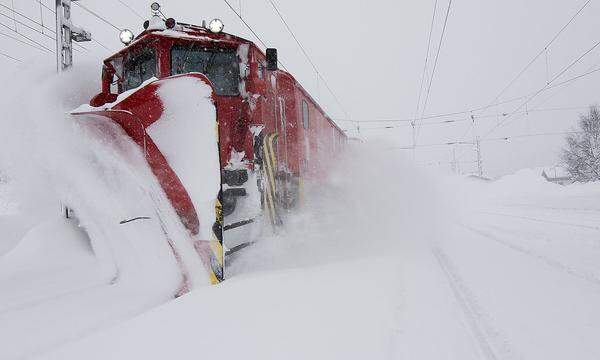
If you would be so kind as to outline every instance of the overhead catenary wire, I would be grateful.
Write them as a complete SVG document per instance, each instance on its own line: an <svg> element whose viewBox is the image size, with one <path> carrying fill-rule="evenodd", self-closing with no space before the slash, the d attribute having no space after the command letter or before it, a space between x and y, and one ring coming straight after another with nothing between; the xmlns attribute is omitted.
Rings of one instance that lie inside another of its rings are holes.
<svg viewBox="0 0 600 360"><path fill-rule="evenodd" d="M39 2L39 13L40 17L41 31L43 32L45 27L43 23L43 8L41 2Z"/></svg>
<svg viewBox="0 0 600 360"><path fill-rule="evenodd" d="M0 26L4 27L9 30L16 33L16 34L25 39L36 45L45 51L52 53L55 51L51 49L31 38L21 33L16 31L12 28L0 22Z"/></svg>
<svg viewBox="0 0 600 360"><path fill-rule="evenodd" d="M338 97L334 92L309 55L304 47L299 40L290 26L285 19L280 11L277 7L273 0L267 0L271 5L286 28L299 47L305 57L310 64L317 75L321 80L342 111L347 117L349 114L344 107Z"/></svg>
<svg viewBox="0 0 600 360"><path fill-rule="evenodd" d="M418 139L421 127L422 119L425 115L426 110L427 108L431 90L435 77L435 73L437 68L439 57L445 36L447 25L452 4L453 0L449 0L448 5L446 12L443 26L438 45L435 59L427 90L423 107L422 111L422 115L416 130L415 141L415 146L418 142Z"/></svg>
<svg viewBox="0 0 600 360"><path fill-rule="evenodd" d="M128 4L121 0L116 0L125 7L131 12L136 15L136 16L142 20L145 20L144 17Z"/></svg>
<svg viewBox="0 0 600 360"><path fill-rule="evenodd" d="M20 43L28 46L35 49L44 52L48 52L42 48L35 45L31 43L25 41L17 37L7 34L0 32L0 36L3 36L11 39ZM0 22L0 26L6 27L11 30L13 30L11 28L1 23Z"/></svg>
<svg viewBox="0 0 600 360"><path fill-rule="evenodd" d="M435 0L432 15L427 43L426 55L425 57L421 80L418 97L415 113L415 117L413 123L414 127L414 123L417 119L419 112L422 95L423 90L423 86L425 82L426 75L428 62L431 43L435 19L437 11L438 4L438 0Z"/></svg>
<svg viewBox="0 0 600 360"><path fill-rule="evenodd" d="M524 68L520 70L517 74L494 98L489 104L490 106L496 104L500 97L518 81L531 67L548 49L576 19L586 8L590 4L592 0L587 0L574 14L560 29L542 49L526 64ZM464 139L471 129L472 128L468 128L465 132L461 138L461 140ZM550 85L550 81L547 78L546 85ZM552 86L550 86L545 90L552 88Z"/></svg>
<svg viewBox="0 0 600 360"><path fill-rule="evenodd" d="M42 26L42 30L34 28L34 27L19 20L10 17L4 13L0 12L0 16L10 19L30 30L37 33L41 34L41 35L54 41L56 40L56 38L45 33L43 31L44 28L49 31L53 34L57 34L55 30L44 26L44 25L29 17L20 13L21 12L14 11L4 5L0 4L0 6L9 10L25 19L38 26ZM75 43L78 47L84 50L88 51L88 49L81 45L77 43ZM19 34L21 32L15 31Z"/></svg>
<svg viewBox="0 0 600 360"><path fill-rule="evenodd" d="M552 38L529 62L504 88L500 91L490 103L490 104L494 104L500 97L520 79L537 60L540 56L544 54L547 50L560 36L574 21L584 10L588 6L592 0L587 0L569 20Z"/></svg>
<svg viewBox="0 0 600 360"><path fill-rule="evenodd" d="M504 141L509 141L513 139L527 138L531 137L554 136L562 136L572 134L579 134L584 133L581 131L566 131L562 132L552 132L544 133L524 134L507 136L501 137L489 138L480 140L481 142ZM432 147L443 146L466 145L474 146L477 144L475 142L467 141L447 141L449 142L432 143L417 145L417 147ZM405 146L403 147L393 147L390 149L404 150L408 150L412 149L412 146Z"/></svg>
<svg viewBox="0 0 600 360"><path fill-rule="evenodd" d="M51 13L55 15L56 13L56 11L48 6L41 2L41 0L34 0L37 2L44 8L51 12ZM111 49L93 37L91 41L94 42L102 47L108 51L112 51L112 49ZM74 43L77 45L83 48L84 47L77 43ZM57 33L53 30L51 30L53 34ZM46 29L48 29L47 26Z"/></svg>
<svg viewBox="0 0 600 360"><path fill-rule="evenodd" d="M223 0L225 3L230 9L240 20L244 25L261 44L264 48L269 48L266 44L262 39L256 32L245 20L235 8L230 4L228 0ZM278 60L279 64L287 71L287 69L284 65L280 60Z"/></svg>
<svg viewBox="0 0 600 360"><path fill-rule="evenodd" d="M12 18L14 23L14 28L15 32L18 32L17 26L17 22L15 20L15 11L14 0L11 0L11 8L13 16Z"/></svg>
<svg viewBox="0 0 600 360"><path fill-rule="evenodd" d="M597 65L593 65L588 71L558 83L549 86L546 90L566 85L585 77L591 75L600 71L600 68L592 69ZM391 119L361 120L337 119L337 121L346 121L358 123L390 123L405 122L409 123L413 119ZM521 114L537 112L554 111L581 110L589 107L579 107L549 108L544 109L536 108L527 110L519 113ZM428 117L426 119L438 118L468 113L472 113L479 110L483 110L496 105L496 104L491 104L475 109L444 114L440 114ZM432 123L426 121L423 125L428 125L456 123L469 121L473 120L470 118L468 119L462 119L450 120ZM402 125L400 126L386 126L371 128L362 127L361 130L395 129L396 128L408 127L412 125ZM505 117L509 115L508 113L500 113L502 114L482 115L473 115L474 119L499 117L500 116ZM504 101L498 104L506 104L504 103L512 102L527 98L531 94ZM456 141L462 141L466 135L472 128L468 127L467 132ZM357 129L349 129L345 131L352 131Z"/></svg>
<svg viewBox="0 0 600 360"><path fill-rule="evenodd" d="M541 109L533 109L525 111L520 112L520 114L532 113L537 112L547 112L566 111L581 110L588 109L590 106L582 106L578 107L549 108ZM471 122L473 118L462 118L458 119L448 120L443 121L433 122L424 122L423 126L441 125L465 122ZM362 127L361 130L372 130L393 129L411 127L413 126L410 124L403 124L399 125L392 125L377 127ZM502 113L498 114L494 114L474 116L472 117L475 119L493 118L509 116L509 113ZM350 129L347 131L356 130L354 129Z"/></svg>
<svg viewBox="0 0 600 360"><path fill-rule="evenodd" d="M17 62L21 62L23 61L10 55L0 51L0 56L3 56L9 59L13 60Z"/></svg>
<svg viewBox="0 0 600 360"><path fill-rule="evenodd" d="M538 91L535 91L528 94L510 99L494 104L490 104L476 108L464 110L432 115L424 117L423 120L426 120L468 114L488 109L497 105L502 105L521 100L526 99ZM391 118L387 119L334 119L337 121L359 123L384 123L388 122L392 123L397 122L412 122L413 118ZM576 81L600 71L600 67L595 69L591 69L581 74L555 84L548 86L545 91L559 87ZM474 118L481 118L481 115L475 115Z"/></svg>
<svg viewBox="0 0 600 360"><path fill-rule="evenodd" d="M448 117L458 115L466 114L486 109L492 106L483 106L481 107L465 110L446 113L438 114L428 116L421 118L424 120L438 118ZM334 119L337 121L354 122L359 123L382 122L411 122L414 120L411 118L407 118L401 119L392 118L388 119L365 119L361 120L345 119ZM504 104L521 100L526 98L526 96L522 96L507 100L499 104Z"/></svg>
<svg viewBox="0 0 600 360"><path fill-rule="evenodd" d="M45 26L40 22L26 15L20 12L18 12L0 3L0 7L4 8L10 11L15 15L15 14L25 19L26 19L32 23L41 26L43 30L44 29L51 31L55 34L55 31ZM12 20L12 17L9 18Z"/></svg>
<svg viewBox="0 0 600 360"><path fill-rule="evenodd" d="M119 27L112 23L108 20L94 11L81 4L80 2L74 2L71 4L73 4L77 6L83 10L87 12L101 21L106 24L112 27L118 31L122 31L123 29Z"/></svg>
<svg viewBox="0 0 600 360"><path fill-rule="evenodd" d="M568 79L558 83L548 86L543 92L559 87L570 84L583 78L598 72L600 71L600 68L592 69L599 64L594 65L585 72L581 74ZM530 96L536 93L537 91L532 92L527 95L512 99L512 101L523 99L527 99ZM461 137L458 138L462 141L473 127L469 127ZM486 108L506 103L506 102L501 102L496 104L492 104L485 107ZM529 112L534 112L538 109L529 109L527 112L521 112L521 114ZM482 116L475 116L476 119ZM546 99L545 103L550 99Z"/></svg>
<svg viewBox="0 0 600 360"><path fill-rule="evenodd" d="M506 124L515 114L541 93L546 90L547 90L550 85L564 74L570 69L577 64L586 56L599 46L600 46L600 41L597 41L594 45L584 52L572 62L564 68L546 84L541 88L533 94L523 103L518 107L504 120L496 125L483 136L486 137L492 133L500 127Z"/></svg>
<svg viewBox="0 0 600 360"><path fill-rule="evenodd" d="M55 14L56 12L56 10L48 6L40 0L33 0L36 1L38 4L39 2L39 5Z"/></svg>

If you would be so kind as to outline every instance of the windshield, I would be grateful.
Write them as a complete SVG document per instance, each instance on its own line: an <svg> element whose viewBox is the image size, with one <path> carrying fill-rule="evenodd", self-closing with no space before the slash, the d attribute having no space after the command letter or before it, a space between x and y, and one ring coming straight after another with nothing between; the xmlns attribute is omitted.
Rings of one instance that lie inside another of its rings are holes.
<svg viewBox="0 0 600 360"><path fill-rule="evenodd" d="M193 72L198 72L206 75L213 84L217 95L234 96L239 95L239 66L236 54L234 51L218 49L208 49L196 47L193 44L189 46L173 46L171 54L171 75Z"/></svg>
<svg viewBox="0 0 600 360"><path fill-rule="evenodd" d="M138 53L131 55L123 65L123 92L139 86L145 81L153 77L156 77L157 71L156 50L152 47L145 47Z"/></svg>

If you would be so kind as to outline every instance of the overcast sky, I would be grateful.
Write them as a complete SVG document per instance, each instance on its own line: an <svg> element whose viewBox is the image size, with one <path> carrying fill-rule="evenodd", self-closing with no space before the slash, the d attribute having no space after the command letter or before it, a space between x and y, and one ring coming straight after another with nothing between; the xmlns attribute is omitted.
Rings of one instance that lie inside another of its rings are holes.
<svg viewBox="0 0 600 360"><path fill-rule="evenodd" d="M327 91L278 17L268 0L228 0L268 45L279 49L280 59L293 74L323 105L342 128L369 141L381 141L412 158L412 151L400 149L412 145L412 130L408 122L360 123L361 133L356 133L356 123L347 122L346 112L355 120L414 119L416 112L434 1L362 0L279 0L275 3L342 104L344 111ZM427 106L424 116L472 110L490 104L509 83L545 46L587 1L509 0L495 1L453 0ZM492 138L568 131L575 125L579 114L590 104L600 103L600 71L543 92L524 105L526 98L474 112L476 134L482 137L482 154L486 175L497 176L525 167L557 164L559 151L563 143L561 135L513 138L508 141L497 141ZM600 0L593 0L516 83L499 98L500 102L528 95L540 89L600 40ZM183 22L200 23L203 19L222 18L227 32L256 40L222 0L164 0L160 3L165 14ZM464 140L469 143L474 139L471 112L458 115L424 120L417 142L420 146ZM135 13L148 17L150 0L81 0L80 3L104 17L119 28L129 28L138 34L144 21ZM22 63L0 56L3 72L25 71L34 64L54 69L54 55L33 49L5 35L27 41L4 26L0 28L0 51L23 61ZM90 30L97 41L114 50L120 48L117 30L74 6L74 22ZM454 146L421 146L416 150L416 161L420 163L439 163L448 168ZM552 83L557 84L600 67L600 45ZM427 74L431 73L448 5L448 0L438 0ZM5 7L11 7L39 22L41 10L37 0L0 0ZM83 45L91 51L75 53L75 61L97 61L100 74L100 59L110 53L95 42ZM455 147L463 172L474 171L475 152L473 145L460 145ZM52 40L17 23L20 33L52 49ZM0 22L11 29L15 27L10 10L2 6ZM53 15L42 8L44 25L53 27ZM509 118L503 113L511 113L520 107L522 111ZM40 29L37 25L17 16L19 20ZM384 126L400 126L392 129L370 129ZM41 0L45 5L52 6L53 0ZM430 124L446 120L456 120L445 124Z"/></svg>

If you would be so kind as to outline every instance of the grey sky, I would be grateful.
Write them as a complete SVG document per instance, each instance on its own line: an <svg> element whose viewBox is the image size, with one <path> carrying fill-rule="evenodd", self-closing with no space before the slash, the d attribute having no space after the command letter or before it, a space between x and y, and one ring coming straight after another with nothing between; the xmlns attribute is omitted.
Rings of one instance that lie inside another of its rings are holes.
<svg viewBox="0 0 600 360"><path fill-rule="evenodd" d="M434 1L346 0L327 1L307 0L300 1L278 0L276 4L348 112L357 120L414 118L415 114L430 22ZM464 111L489 104L509 82L545 45L586 1L510 0L497 1L453 0L446 32L425 115ZM538 111L515 115L507 125L500 127L487 137L560 132L571 129L585 106L600 102L600 71L572 83L543 92L522 110L569 108L578 109L555 111ZM535 92L599 40L600 0L592 0L588 6L526 73L498 101L503 101ZM347 118L320 82L267 0L229 0L269 46L277 47L285 65L324 106L334 119ZM491 175L503 174L523 167L549 165L558 162L557 155L562 144L562 136L539 136L500 141L485 141L482 145L485 172ZM222 0L199 1L163 0L161 4L166 15L185 22L201 23L202 19L222 18L228 32L254 39ZM139 32L143 22L120 2L126 3L140 14L147 16L150 0L81 0L82 4L104 16L117 26ZM460 120L454 123L422 126L418 140L421 145L443 143L456 140L472 141L470 113L424 121ZM362 123L361 136L368 140L380 140L399 147L411 146L411 128L406 126L393 129L371 130L366 128L407 124L408 123ZM32 62L54 68L53 57L0 34L0 51L25 61L25 68ZM75 7L75 22L91 30L95 38L112 49L120 48L117 31ZM417 148L417 163L449 162L452 150L449 145ZM600 47L590 53L558 79L556 84L600 66ZM448 1L439 0L432 42L430 65L433 61ZM16 10L39 21L40 11L37 0L14 0ZM482 136L507 117L476 118L476 132ZM472 114L476 116L509 113L525 102L520 100ZM76 53L75 62L85 57L96 62L109 53L95 43L89 43L90 53ZM472 145L457 146L457 157L467 162L475 159ZM17 24L19 31L52 49L52 41ZM0 57L3 72L14 72L18 65L13 60ZM44 9L43 22L53 28L51 14ZM0 22L13 29L15 23L2 15ZM473 171L473 164L465 163L460 166L465 171ZM353 129L353 123L339 121L342 128ZM0 33L18 37L3 26ZM11 7L11 0L1 0L2 4ZM12 16L6 8L0 8L1 13ZM42 0L50 7L54 1Z"/></svg>

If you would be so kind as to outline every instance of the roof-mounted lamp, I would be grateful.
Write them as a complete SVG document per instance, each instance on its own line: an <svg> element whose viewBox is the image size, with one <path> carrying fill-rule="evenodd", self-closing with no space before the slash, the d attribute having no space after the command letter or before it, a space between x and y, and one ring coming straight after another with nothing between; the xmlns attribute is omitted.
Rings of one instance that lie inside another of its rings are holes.
<svg viewBox="0 0 600 360"><path fill-rule="evenodd" d="M211 32L217 34L222 32L224 28L224 24L223 23L220 19L215 19L211 20L208 27Z"/></svg>
<svg viewBox="0 0 600 360"><path fill-rule="evenodd" d="M125 45L129 45L134 39L135 37L132 31L127 29L123 29L120 33L119 37L121 42Z"/></svg>

